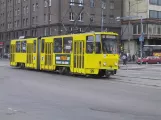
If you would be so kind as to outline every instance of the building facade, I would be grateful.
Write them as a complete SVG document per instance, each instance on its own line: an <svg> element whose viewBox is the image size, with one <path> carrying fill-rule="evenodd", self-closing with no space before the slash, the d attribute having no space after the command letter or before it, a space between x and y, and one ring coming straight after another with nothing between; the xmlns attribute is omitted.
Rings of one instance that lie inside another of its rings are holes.
<svg viewBox="0 0 161 120"><path fill-rule="evenodd" d="M76 25L78 30L83 31L91 31L89 30L100 31L101 29L101 20L102 22L101 16L103 16L104 26L104 30L113 31L119 33L120 33L121 29L120 24L119 22L115 21L115 17L123 15L122 14L122 1L124 0L102 0L103 1L96 0L0 0L0 42L4 43L3 49L4 53L8 53L9 51L9 43L11 39L16 39L20 37L18 36L30 36L34 37L43 36L63 34L65 34L67 30L72 30L74 25ZM102 7L102 1L104 2L103 6L103 10Z"/></svg>
<svg viewBox="0 0 161 120"><path fill-rule="evenodd" d="M123 15L124 16L131 16L133 17L129 20L126 20L122 21L122 41L124 44L124 50L125 52L129 52L131 54L135 54L139 55L140 48L139 37L141 33L141 22L140 17L144 18L143 19L143 25L144 41L144 45L160 45L161 43L161 0L124 0Z"/></svg>

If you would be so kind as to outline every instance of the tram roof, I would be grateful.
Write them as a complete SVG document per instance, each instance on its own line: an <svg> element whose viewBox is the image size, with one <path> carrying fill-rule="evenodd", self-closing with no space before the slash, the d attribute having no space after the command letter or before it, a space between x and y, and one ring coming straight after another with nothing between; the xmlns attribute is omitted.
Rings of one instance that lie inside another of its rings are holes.
<svg viewBox="0 0 161 120"><path fill-rule="evenodd" d="M51 36L42 36L42 38L44 38L49 37L47 38L52 37L70 37L72 35L80 35L80 34L84 35L88 35L89 33L89 35L93 34L97 35L98 34L104 34L111 35L118 36L118 33L112 32L105 32L107 31L101 32L96 32L93 31L84 33L68 34L64 35L59 35L53 36L55 35ZM36 37L25 36L21 36L17 39L12 39L15 40L20 40L31 39L35 39Z"/></svg>
<svg viewBox="0 0 161 120"><path fill-rule="evenodd" d="M73 35L80 35L80 34L84 35L88 35L89 33L89 35L93 34L97 34L95 35L100 34L104 34L111 35L118 36L118 33L112 32L85 32L87 33L83 33L69 34L63 35L59 35L53 36L55 35L51 36L45 36L41 38L50 37L58 37L62 36L63 37L67 37Z"/></svg>

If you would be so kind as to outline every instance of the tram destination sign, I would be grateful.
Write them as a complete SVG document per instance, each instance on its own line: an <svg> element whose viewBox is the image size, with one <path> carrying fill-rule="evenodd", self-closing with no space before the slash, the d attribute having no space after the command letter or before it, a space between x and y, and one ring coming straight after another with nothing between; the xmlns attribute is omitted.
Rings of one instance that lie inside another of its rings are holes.
<svg viewBox="0 0 161 120"><path fill-rule="evenodd" d="M61 56L61 54L57 54L55 57L55 61L57 65L70 65L71 56L70 55L66 55L62 54Z"/></svg>

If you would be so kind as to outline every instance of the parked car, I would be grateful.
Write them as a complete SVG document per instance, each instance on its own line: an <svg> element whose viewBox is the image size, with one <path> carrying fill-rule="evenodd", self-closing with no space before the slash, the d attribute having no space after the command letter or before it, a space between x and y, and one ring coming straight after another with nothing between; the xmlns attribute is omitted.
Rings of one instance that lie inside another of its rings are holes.
<svg viewBox="0 0 161 120"><path fill-rule="evenodd" d="M161 64L161 58L159 57L153 56L149 56L145 58L142 58L142 63L145 64ZM138 58L137 60L137 64L140 64L141 62L141 58Z"/></svg>

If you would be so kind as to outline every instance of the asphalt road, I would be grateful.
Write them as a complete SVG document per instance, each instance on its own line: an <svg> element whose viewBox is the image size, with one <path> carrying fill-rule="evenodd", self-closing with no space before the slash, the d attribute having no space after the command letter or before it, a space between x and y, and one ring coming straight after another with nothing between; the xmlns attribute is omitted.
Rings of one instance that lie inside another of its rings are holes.
<svg viewBox="0 0 161 120"><path fill-rule="evenodd" d="M40 72L28 70L22 70L9 67L7 61L0 61L0 119L3 120L161 120L161 89L159 85L161 80L161 76L159 71L161 71L160 66L147 67L143 69L136 70L120 70L117 75L109 79L96 79L80 77L62 76L57 74L44 72ZM155 79L153 78L155 75Z"/></svg>

